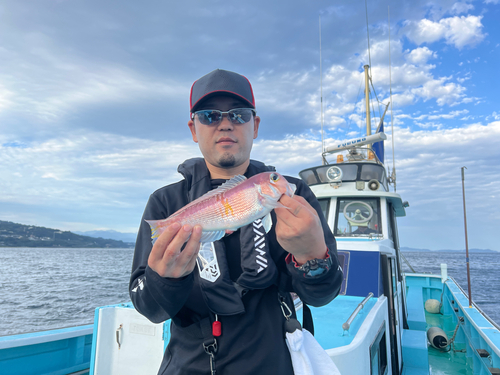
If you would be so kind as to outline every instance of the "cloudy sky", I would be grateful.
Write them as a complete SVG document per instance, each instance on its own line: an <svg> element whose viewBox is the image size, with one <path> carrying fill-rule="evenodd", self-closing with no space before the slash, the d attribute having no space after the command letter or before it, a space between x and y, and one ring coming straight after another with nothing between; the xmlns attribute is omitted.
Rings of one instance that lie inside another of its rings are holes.
<svg viewBox="0 0 500 375"><path fill-rule="evenodd" d="M149 193L162 186L180 179L175 167L184 160L200 154L188 131L189 89L194 80L216 68L238 71L252 81L262 126L251 157L275 165L280 173L296 175L301 169L321 163L319 16L321 20L325 143L330 144L364 134L363 65L370 63L375 94L372 101L374 123L389 101L392 76L394 138L397 176L397 192L410 203L406 216L398 221L402 246L433 249L464 249L461 167L466 166L466 190L470 248L500 249L495 237L500 209L500 120L498 64L500 53L500 0L414 0L367 0L370 48L368 54L366 1L208 1L105 2L90 0L3 0L0 4L0 220L77 231L101 229L136 232ZM393 168L389 111L386 120L386 167Z"/></svg>

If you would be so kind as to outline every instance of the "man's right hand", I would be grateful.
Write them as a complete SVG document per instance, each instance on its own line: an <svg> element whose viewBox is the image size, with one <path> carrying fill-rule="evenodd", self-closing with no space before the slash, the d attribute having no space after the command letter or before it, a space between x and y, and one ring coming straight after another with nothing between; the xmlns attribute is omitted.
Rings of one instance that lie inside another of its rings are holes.
<svg viewBox="0 0 500 375"><path fill-rule="evenodd" d="M160 236L154 244L148 259L148 266L162 277L175 278L180 278L189 274L193 271L200 246L200 241L202 230L201 226L197 225L193 227L187 224L181 227L179 223L172 223ZM185 248L181 251L182 247L188 238Z"/></svg>

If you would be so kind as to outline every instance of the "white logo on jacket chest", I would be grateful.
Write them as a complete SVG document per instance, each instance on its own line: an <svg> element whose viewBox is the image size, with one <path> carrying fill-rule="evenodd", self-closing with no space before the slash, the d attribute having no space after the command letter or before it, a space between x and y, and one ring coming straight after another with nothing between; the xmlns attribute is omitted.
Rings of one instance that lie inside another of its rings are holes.
<svg viewBox="0 0 500 375"><path fill-rule="evenodd" d="M221 275L213 242L208 242L206 243L200 243L200 250L197 259L197 263L200 277L210 282L215 282L219 277Z"/></svg>
<svg viewBox="0 0 500 375"><path fill-rule="evenodd" d="M257 253L256 258L256 263L260 266L256 273L259 273L264 270L268 266L266 257L265 244L266 246L265 237L265 232L264 225L261 219L258 219L253 222L253 230L256 234L254 238L254 246Z"/></svg>

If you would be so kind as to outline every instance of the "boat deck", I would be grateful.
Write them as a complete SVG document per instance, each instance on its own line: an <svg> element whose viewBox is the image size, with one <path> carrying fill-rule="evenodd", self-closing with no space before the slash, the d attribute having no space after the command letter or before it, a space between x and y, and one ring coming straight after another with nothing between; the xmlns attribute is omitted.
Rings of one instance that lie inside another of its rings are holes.
<svg viewBox="0 0 500 375"><path fill-rule="evenodd" d="M315 338L325 350L326 349L349 345L355 337L365 318L368 313L376 303L378 299L374 297L370 299L359 313L352 323L348 332L344 332L342 325L348 320L350 316L364 298L362 297L340 295L327 305L320 308L310 307L315 325ZM302 309L297 312L299 321L302 321Z"/></svg>
<svg viewBox="0 0 500 375"><path fill-rule="evenodd" d="M427 349L429 362L430 374L435 375L462 374L467 375L489 373L487 369L496 366L496 358L494 354L488 359L481 359L475 350L481 348L487 348L491 352L485 340L481 338L479 332L484 333L485 337L491 341L493 347L498 346L498 332L477 309L468 307L468 302L459 287L451 280L447 280L445 292L443 293L443 285L438 277L429 275L406 275L407 286L408 322L411 328L426 331L431 327L439 327L444 331L450 340L454 337L455 331L457 332L454 343L445 350L439 350L429 345ZM425 311L424 306L425 301L430 298L440 300L443 295L442 314L432 314ZM413 374L419 374L419 372L405 372L406 375ZM424 318L425 326L421 325Z"/></svg>

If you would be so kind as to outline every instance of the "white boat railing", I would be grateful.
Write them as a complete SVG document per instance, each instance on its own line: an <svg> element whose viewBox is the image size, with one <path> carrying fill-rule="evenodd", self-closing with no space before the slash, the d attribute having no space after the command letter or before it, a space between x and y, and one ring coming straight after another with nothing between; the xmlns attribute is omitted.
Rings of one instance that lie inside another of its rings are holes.
<svg viewBox="0 0 500 375"><path fill-rule="evenodd" d="M485 319L497 329L500 330L500 325L498 324L483 311L474 301L472 301L472 305L478 310ZM451 279L464 295L468 297L468 295L460 285L452 276L448 276L449 279Z"/></svg>
<svg viewBox="0 0 500 375"><path fill-rule="evenodd" d="M356 308L346 322L342 324L342 327L344 331L344 333L349 331L350 327L350 326L357 315L368 301L373 297L373 293L371 291L364 299L362 302L360 302Z"/></svg>

